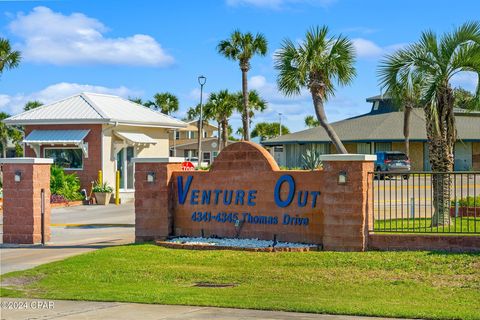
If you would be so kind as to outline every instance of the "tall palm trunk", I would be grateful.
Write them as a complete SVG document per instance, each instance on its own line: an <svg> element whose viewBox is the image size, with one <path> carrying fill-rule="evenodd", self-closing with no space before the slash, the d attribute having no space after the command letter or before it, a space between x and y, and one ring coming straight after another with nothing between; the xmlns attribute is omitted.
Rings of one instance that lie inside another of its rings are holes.
<svg viewBox="0 0 480 320"><path fill-rule="evenodd" d="M333 144L334 144L338 153L342 154L346 154L348 153L346 149L336 133L329 123L328 123L324 109L324 105L322 96L319 92L319 90L311 89L311 93L314 104L315 112L320 125L324 128Z"/></svg>
<svg viewBox="0 0 480 320"><path fill-rule="evenodd" d="M228 123L227 119L224 119L222 122L222 141L221 146L222 144L222 149L226 147L227 146L228 136Z"/></svg>
<svg viewBox="0 0 480 320"><path fill-rule="evenodd" d="M248 141L250 140L249 124L249 120L248 97L248 91L247 74L249 69L249 65L248 61L246 62L240 62L240 66L242 73L242 83L243 105L242 122L243 126L243 140Z"/></svg>
<svg viewBox="0 0 480 320"><path fill-rule="evenodd" d="M450 210L451 177L450 173L454 170L454 146L456 138L455 120L453 112L453 97L452 90L448 87L440 92L437 101L438 122L433 119L432 111L429 106L425 107L425 112L427 127L427 136L429 143L429 148L430 162L433 173L432 178L433 198L434 214L432 217L432 226L439 226L448 225L451 223L449 214Z"/></svg>
<svg viewBox="0 0 480 320"><path fill-rule="evenodd" d="M222 150L221 141L221 134L222 136L221 127L221 120L220 122L217 118L218 137L217 140L217 149L218 153Z"/></svg>
<svg viewBox="0 0 480 320"><path fill-rule="evenodd" d="M8 140L4 139L6 140L2 139L1 144L2 142L2 158L6 158L7 146Z"/></svg>
<svg viewBox="0 0 480 320"><path fill-rule="evenodd" d="M413 109L411 105L410 104L406 104L404 108L404 123L403 132L405 140L405 152L408 158L410 156L409 151L409 146L410 118L412 109Z"/></svg>

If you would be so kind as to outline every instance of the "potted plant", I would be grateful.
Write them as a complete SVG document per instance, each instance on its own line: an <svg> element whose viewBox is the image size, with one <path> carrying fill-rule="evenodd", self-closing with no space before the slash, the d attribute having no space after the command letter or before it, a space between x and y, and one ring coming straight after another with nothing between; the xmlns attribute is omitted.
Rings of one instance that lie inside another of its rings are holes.
<svg viewBox="0 0 480 320"><path fill-rule="evenodd" d="M111 195L113 191L113 188L106 183L101 184L97 182L96 182L93 188L93 192L95 196L97 204L102 205L107 205L110 201Z"/></svg>

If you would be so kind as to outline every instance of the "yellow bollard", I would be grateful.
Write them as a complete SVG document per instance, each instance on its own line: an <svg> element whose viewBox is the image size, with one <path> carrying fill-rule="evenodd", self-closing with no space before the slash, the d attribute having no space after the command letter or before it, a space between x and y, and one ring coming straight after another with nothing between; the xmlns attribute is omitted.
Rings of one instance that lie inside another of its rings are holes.
<svg viewBox="0 0 480 320"><path fill-rule="evenodd" d="M116 172L116 177L115 194L115 204L118 205L120 204L119 192L120 186L120 172L118 169Z"/></svg>
<svg viewBox="0 0 480 320"><path fill-rule="evenodd" d="M99 185L102 185L103 183L103 175L102 170L99 170L98 173L98 180L97 180Z"/></svg>

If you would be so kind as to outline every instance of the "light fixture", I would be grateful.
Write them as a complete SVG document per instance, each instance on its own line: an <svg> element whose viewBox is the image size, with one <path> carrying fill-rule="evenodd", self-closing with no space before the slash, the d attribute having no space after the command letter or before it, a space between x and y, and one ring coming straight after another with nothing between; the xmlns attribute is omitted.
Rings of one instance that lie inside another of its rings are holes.
<svg viewBox="0 0 480 320"><path fill-rule="evenodd" d="M206 77L202 75L198 77L198 82L202 87L206 82Z"/></svg>
<svg viewBox="0 0 480 320"><path fill-rule="evenodd" d="M16 182L20 182L21 180L21 171L17 171L15 172L14 181Z"/></svg>
<svg viewBox="0 0 480 320"><path fill-rule="evenodd" d="M338 179L338 184L346 184L347 180L347 173L345 171L341 171L339 174Z"/></svg>
<svg viewBox="0 0 480 320"><path fill-rule="evenodd" d="M152 183L155 181L155 172L148 172L147 175L147 182Z"/></svg>

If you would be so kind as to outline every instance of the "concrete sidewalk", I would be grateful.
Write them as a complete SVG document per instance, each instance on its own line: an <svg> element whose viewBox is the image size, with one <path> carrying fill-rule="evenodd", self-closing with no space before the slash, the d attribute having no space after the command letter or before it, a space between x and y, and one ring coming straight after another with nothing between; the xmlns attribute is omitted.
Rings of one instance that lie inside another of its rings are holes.
<svg viewBox="0 0 480 320"><path fill-rule="evenodd" d="M32 319L83 319L110 319L121 320L125 319L160 320L180 319L195 320L219 319L226 320L239 320L260 319L283 320L365 320L369 319L386 320L387 318L376 318L353 316L327 315L317 314L251 310L243 309L186 306L159 305L127 303L107 302L68 301L50 300L37 300L2 298L1 319L9 320ZM20 310L14 310L10 309L16 302L17 306L25 306Z"/></svg>

